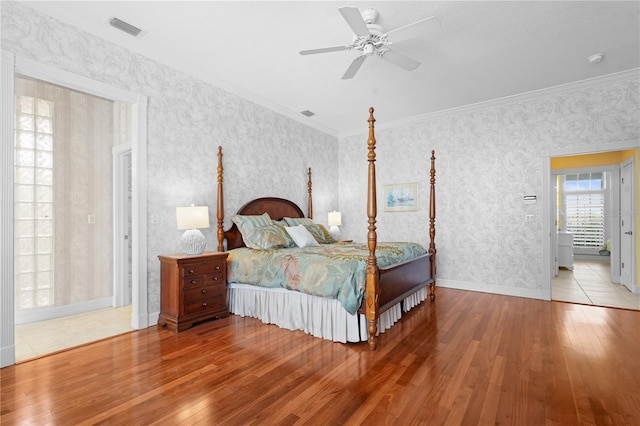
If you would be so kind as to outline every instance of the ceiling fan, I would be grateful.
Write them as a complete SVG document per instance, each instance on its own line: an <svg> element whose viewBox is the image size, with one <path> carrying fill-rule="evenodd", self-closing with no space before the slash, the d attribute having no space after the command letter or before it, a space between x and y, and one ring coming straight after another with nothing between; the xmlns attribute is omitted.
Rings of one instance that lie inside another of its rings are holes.
<svg viewBox="0 0 640 426"><path fill-rule="evenodd" d="M356 50L362 53L352 61L341 79L349 79L353 78L362 65L365 59L375 53L384 59L410 72L419 66L420 62L389 49L391 44L421 35L435 21L435 17L426 18L384 33L380 25L375 24L379 13L374 9L366 9L362 13L355 7L342 7L338 9L354 33L353 43L346 45L299 51L300 55L305 55L348 50Z"/></svg>

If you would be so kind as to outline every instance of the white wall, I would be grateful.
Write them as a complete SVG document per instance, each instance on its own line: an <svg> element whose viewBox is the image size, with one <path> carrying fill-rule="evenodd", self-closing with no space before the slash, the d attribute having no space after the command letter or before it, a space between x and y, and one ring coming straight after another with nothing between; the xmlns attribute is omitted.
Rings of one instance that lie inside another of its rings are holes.
<svg viewBox="0 0 640 426"><path fill-rule="evenodd" d="M313 167L315 216L326 223L326 212L337 206L338 175L334 157L337 147L337 139L262 107L47 16L22 4L2 1L2 49L20 56L148 97L148 144L147 148L148 192L148 301L150 314L159 310L159 254L179 252L179 234L175 225L175 207L193 203L210 206L212 228L204 231L210 251L217 248L215 226L217 146L223 145L225 177L225 223L229 226L229 218L245 201L260 196L279 196L291 199L306 209L307 167Z"/></svg>
<svg viewBox="0 0 640 426"><path fill-rule="evenodd" d="M379 241L406 240L428 244L428 179L430 150L436 150L437 208L436 229L438 279L440 285L530 297L542 297L543 251L542 231L543 221L542 201L543 189L542 152L572 148L593 148L606 150L608 146L631 141L637 144L640 139L640 97L638 72L583 85L576 89L564 88L539 96L526 95L521 98L448 112L396 127L376 131L377 146L378 224ZM366 146L367 134L340 138L340 187L339 202L343 223L342 231L345 238L366 241L367 222L366 209ZM419 210L415 212L383 212L382 185L419 181ZM536 195L539 201L533 205L524 205L524 195ZM383 117L376 117L378 127L384 126ZM533 214L533 221L524 221L527 214ZM363 124L368 115L363 111Z"/></svg>

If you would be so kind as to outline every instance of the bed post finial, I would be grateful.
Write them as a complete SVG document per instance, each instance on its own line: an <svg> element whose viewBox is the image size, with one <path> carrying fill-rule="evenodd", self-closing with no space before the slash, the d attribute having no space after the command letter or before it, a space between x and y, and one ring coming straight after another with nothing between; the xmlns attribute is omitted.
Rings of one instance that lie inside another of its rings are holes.
<svg viewBox="0 0 640 426"><path fill-rule="evenodd" d="M369 335L368 342L370 350L376 350L377 340L379 309L379 277L377 261L375 253L377 243L376 224L377 209L375 161L376 157L375 150L376 142L374 132L374 127L375 119L373 115L374 109L372 106L369 110L370 115L368 120L369 126L369 135L367 143L368 147L368 178L367 201L368 229L367 237L369 253L366 269L366 308L365 313L367 321L367 327Z"/></svg>
<svg viewBox="0 0 640 426"><path fill-rule="evenodd" d="M217 200L217 228L218 248L218 252L224 251L224 247L223 243L224 237L223 223L224 217L223 186L222 147L220 145L218 148L217 183L218 185Z"/></svg>
<svg viewBox="0 0 640 426"><path fill-rule="evenodd" d="M436 171L435 166L435 150L431 150L431 157L430 182L429 218L429 231L430 241L428 250L431 255L431 276L433 280L429 287L429 294L431 302L435 300L436 278L436 259L435 232L436 204L435 187L436 180L435 175Z"/></svg>
<svg viewBox="0 0 640 426"><path fill-rule="evenodd" d="M309 219L313 219L313 210L312 191L312 172L311 167L308 167L308 217Z"/></svg>

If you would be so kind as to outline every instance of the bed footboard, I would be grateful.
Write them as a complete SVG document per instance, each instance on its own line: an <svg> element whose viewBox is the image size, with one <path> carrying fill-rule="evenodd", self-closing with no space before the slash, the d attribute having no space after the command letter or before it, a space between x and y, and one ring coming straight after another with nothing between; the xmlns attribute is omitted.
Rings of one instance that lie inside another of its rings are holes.
<svg viewBox="0 0 640 426"><path fill-rule="evenodd" d="M387 269L380 269L380 277L379 312L381 313L403 300L411 294L424 287L431 284L435 281L431 276L431 254L427 254L420 257L404 263L396 265Z"/></svg>
<svg viewBox="0 0 640 426"><path fill-rule="evenodd" d="M417 258L379 270L379 293L378 297L379 305L379 315L417 291L429 285L431 291L435 284L435 280L431 274L432 268L432 255L428 253ZM358 312L365 315L364 300Z"/></svg>

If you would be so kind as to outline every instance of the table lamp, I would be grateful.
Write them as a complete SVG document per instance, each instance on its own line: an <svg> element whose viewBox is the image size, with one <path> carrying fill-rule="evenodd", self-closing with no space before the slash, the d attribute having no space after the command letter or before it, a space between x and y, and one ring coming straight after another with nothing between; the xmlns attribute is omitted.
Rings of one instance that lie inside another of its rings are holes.
<svg viewBox="0 0 640 426"><path fill-rule="evenodd" d="M191 255L197 255L202 253L206 245L206 238L199 229L205 228L209 228L209 217L208 206L192 206L186 207L176 207L177 229L185 231L181 238L182 247L185 253Z"/></svg>
<svg viewBox="0 0 640 426"><path fill-rule="evenodd" d="M340 233L339 225L341 227L341 213L336 211L328 212L328 220L329 232L331 236L335 239L339 239Z"/></svg>

